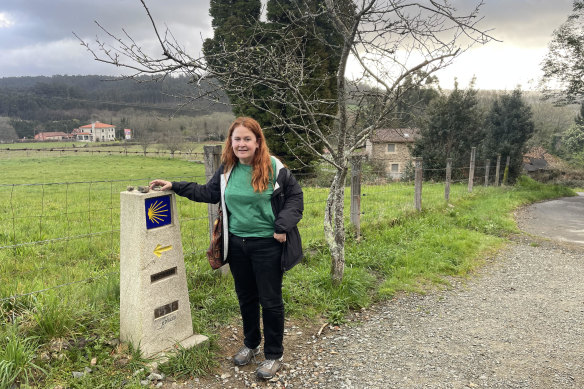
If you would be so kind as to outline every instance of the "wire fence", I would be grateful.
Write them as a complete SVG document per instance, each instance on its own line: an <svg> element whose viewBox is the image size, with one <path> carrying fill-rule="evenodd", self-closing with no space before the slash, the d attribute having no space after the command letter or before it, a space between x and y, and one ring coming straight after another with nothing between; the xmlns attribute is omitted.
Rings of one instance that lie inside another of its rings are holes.
<svg viewBox="0 0 584 389"><path fill-rule="evenodd" d="M56 289L106 278L119 277L120 217L120 193L130 186L147 185L151 178L130 180L92 181L28 184L0 184L0 304ZM444 205L447 186L451 201L467 196L471 188L469 176L473 170L472 186L499 185L500 177L493 167L477 166L473 168L452 166L450 174L459 178L446 183L447 169L420 169L421 175L434 177L423 182L423 191L412 181L391 180L384 169L369 171L365 177L360 175L360 225L373 224L398 218L417 211L416 192L420 191L424 209ZM204 255L209 243L208 204L196 203L177 196L178 217L181 227L183 250L186 259L204 261ZM320 186L304 186L305 207L304 216L299 226L305 245L323 241L323 222L332 172L321 177ZM346 182L345 199L345 223L350 224L351 197L349 177ZM185 181L206 182L205 176L182 176L177 179ZM301 181L307 178L298 173L297 178Z"/></svg>
<svg viewBox="0 0 584 389"><path fill-rule="evenodd" d="M5 159L22 157L31 158L49 154L53 156L76 156L80 155L93 156L115 155L122 156L137 156L167 158L174 158L192 161L203 161L203 153L200 152L179 150L171 151L167 149L153 150L144 149L138 150L139 146L134 145L129 147L105 145L104 146L78 147L52 147L24 148L14 147L0 148L0 159Z"/></svg>

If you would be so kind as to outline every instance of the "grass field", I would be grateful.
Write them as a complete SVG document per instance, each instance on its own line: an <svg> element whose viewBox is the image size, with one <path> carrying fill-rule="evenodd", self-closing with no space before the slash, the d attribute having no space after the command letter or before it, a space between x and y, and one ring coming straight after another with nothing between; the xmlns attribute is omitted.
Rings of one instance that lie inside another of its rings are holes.
<svg viewBox="0 0 584 389"><path fill-rule="evenodd" d="M52 153L42 153L38 156L11 157L2 161L0 199L0 387L26 382L43 387L99 387L107 381L107 387L139 387L141 375L131 376L146 363L136 350L115 344L119 331L119 193L129 186L145 185L153 178L204 182L204 165L177 159L114 155L75 155L57 156ZM510 214L517 206L542 199L573 194L570 190L559 187L541 185L525 178L515 187L478 187L469 195L465 182L452 186L450 206L443 199L444 186L440 183L424 184L422 213L414 211L414 186L407 184L363 185L361 238L358 242L349 235L346 251L346 270L342 286L334 287L330 279L330 259L323 237L323 215L328 188L305 187L305 212L300 227L306 254L306 260L285 275L284 292L287 315L310 319L324 314L331 323L340 323L347 312L389 297L399 290L421 291L429 284L443 283L446 275L465 275L480 264L483 257L504 244L506 235L517 231ZM223 277L211 271L204 256L208 241L206 205L177 198L194 330L211 337L209 345L197 350L185 351L162 369L176 376L204 374L213 369L215 340L220 326L238 316L238 307L230 277ZM80 380L72 378L72 371L82 371L95 357L100 367ZM348 189L345 198L348 227L349 193Z"/></svg>
<svg viewBox="0 0 584 389"><path fill-rule="evenodd" d="M156 144L147 144L143 146L136 142L127 143L121 142L98 142L94 143L74 142L47 142L0 144L0 161L37 158L38 159L57 157L96 156L144 156L158 158L164 158L181 159L189 161L203 161L203 148L205 144L221 144L222 142L211 141L204 143L184 142L180 144L180 149L175 151L172 155L164 145Z"/></svg>

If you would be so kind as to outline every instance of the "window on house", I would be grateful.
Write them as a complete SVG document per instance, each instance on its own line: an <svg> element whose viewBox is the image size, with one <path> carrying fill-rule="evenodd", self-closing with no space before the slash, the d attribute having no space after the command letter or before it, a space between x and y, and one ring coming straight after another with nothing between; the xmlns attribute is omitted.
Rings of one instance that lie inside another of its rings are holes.
<svg viewBox="0 0 584 389"><path fill-rule="evenodd" d="M395 153L395 146L397 145L393 144L388 144L387 147L387 152L393 153L394 151Z"/></svg>
<svg viewBox="0 0 584 389"><path fill-rule="evenodd" d="M391 164L391 171L392 173L396 173L399 172L399 164Z"/></svg>

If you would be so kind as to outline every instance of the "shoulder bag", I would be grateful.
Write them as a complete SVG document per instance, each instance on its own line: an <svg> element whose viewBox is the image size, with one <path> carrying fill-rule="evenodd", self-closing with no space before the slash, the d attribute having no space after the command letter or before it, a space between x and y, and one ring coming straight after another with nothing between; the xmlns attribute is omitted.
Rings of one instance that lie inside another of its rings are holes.
<svg viewBox="0 0 584 389"><path fill-rule="evenodd" d="M213 224L212 233L209 247L207 251L207 257L210 265L212 269L217 269L221 267L226 264L226 262L223 257L223 214L221 206L219 206L218 211L218 215Z"/></svg>

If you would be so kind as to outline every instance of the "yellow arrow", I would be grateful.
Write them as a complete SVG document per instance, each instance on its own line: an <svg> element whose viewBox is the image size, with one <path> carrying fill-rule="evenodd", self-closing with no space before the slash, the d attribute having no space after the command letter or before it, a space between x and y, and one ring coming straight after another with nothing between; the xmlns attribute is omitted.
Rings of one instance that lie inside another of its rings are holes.
<svg viewBox="0 0 584 389"><path fill-rule="evenodd" d="M168 251L172 249L172 245L165 246L161 246L159 243L154 250L154 254L158 257L160 258L163 252Z"/></svg>

